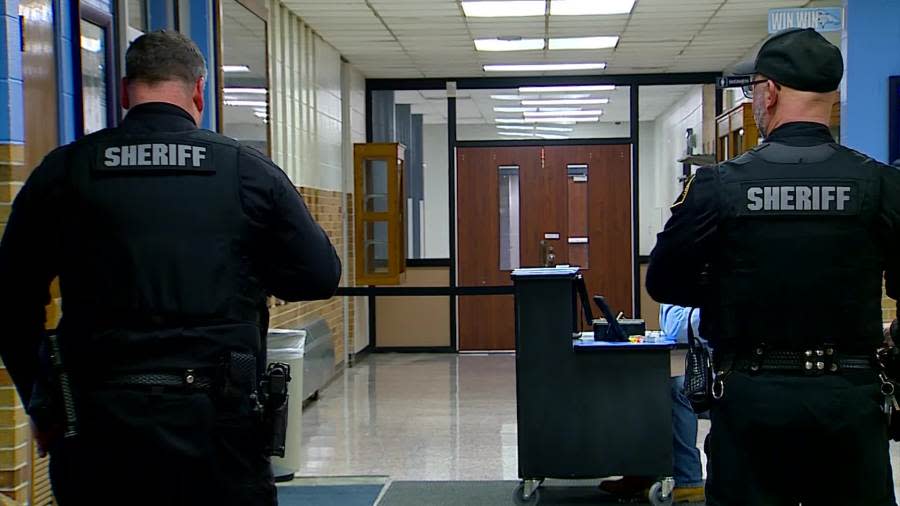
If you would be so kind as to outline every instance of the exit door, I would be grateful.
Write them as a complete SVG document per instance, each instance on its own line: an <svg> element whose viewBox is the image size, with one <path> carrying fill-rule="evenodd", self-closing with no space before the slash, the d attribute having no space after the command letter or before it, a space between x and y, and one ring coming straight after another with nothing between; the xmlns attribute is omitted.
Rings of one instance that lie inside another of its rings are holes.
<svg viewBox="0 0 900 506"><path fill-rule="evenodd" d="M555 263L581 266L590 292L604 295L614 308L631 316L633 285L632 250L630 145L460 148L457 152L458 282L460 286L511 286L510 273L514 268L542 266L551 252ZM461 351L492 350L511 350L515 348L514 303L511 295L493 296L463 296L459 298L459 342Z"/></svg>

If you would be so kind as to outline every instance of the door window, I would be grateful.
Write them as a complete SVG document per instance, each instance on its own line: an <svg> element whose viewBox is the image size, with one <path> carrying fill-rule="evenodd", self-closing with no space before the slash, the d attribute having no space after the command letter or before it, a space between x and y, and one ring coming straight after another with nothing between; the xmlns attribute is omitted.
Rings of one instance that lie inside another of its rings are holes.
<svg viewBox="0 0 900 506"><path fill-rule="evenodd" d="M509 271L520 267L519 208L519 166L512 165L498 167L499 185L499 234L500 270Z"/></svg>
<svg viewBox="0 0 900 506"><path fill-rule="evenodd" d="M85 134L93 133L109 126L107 71L108 72L106 29L89 21L81 19L81 62L83 109L83 125Z"/></svg>

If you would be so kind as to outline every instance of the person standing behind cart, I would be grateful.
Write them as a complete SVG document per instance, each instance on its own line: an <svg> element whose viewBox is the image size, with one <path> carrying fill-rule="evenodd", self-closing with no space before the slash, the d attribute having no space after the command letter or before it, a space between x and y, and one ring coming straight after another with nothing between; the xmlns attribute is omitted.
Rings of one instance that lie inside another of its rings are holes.
<svg viewBox="0 0 900 506"><path fill-rule="evenodd" d="M826 505L895 506L885 406L890 410L892 397L883 395L873 354L882 343L882 276L889 298L900 297L900 171L836 143L828 128L843 71L841 51L812 29L794 29L775 34L763 44L754 60L737 66L745 96L752 98L754 116L765 141L750 152L716 166L700 168L679 197L651 255L646 281L647 291L656 301L702 308L701 333L713 346L716 372L707 453L707 504L753 506Z"/></svg>
<svg viewBox="0 0 900 506"><path fill-rule="evenodd" d="M683 393L684 375L671 377L673 440L673 466L675 485L672 498L674 503L689 503L705 501L702 463L699 450L696 445L698 429L698 420L688 400ZM687 343L687 327L689 319L696 335L699 335L700 319L700 311L685 307L663 304L660 309L660 325L665 336L680 343ZM601 484L601 490L621 498L646 497L648 490L656 478L628 476L616 481L606 481Z"/></svg>

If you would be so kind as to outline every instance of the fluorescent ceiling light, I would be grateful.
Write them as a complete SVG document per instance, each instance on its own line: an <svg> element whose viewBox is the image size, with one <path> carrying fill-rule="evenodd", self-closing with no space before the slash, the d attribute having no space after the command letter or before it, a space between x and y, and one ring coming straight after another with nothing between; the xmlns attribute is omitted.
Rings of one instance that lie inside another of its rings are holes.
<svg viewBox="0 0 900 506"><path fill-rule="evenodd" d="M534 128L540 131L559 132L572 132L573 130L572 128L556 127L544 127L538 126Z"/></svg>
<svg viewBox="0 0 900 506"><path fill-rule="evenodd" d="M543 124L566 125L574 125L577 123L592 123L599 122L599 117L596 116L592 117L567 117L545 118L540 117L518 118L499 118L495 119L495 122L501 124Z"/></svg>
<svg viewBox="0 0 900 506"><path fill-rule="evenodd" d="M577 111L582 109L578 107L542 107L537 110L544 112L549 112L554 111L552 112L569 111Z"/></svg>
<svg viewBox="0 0 900 506"><path fill-rule="evenodd" d="M609 98L599 98L597 99L555 99L525 100L521 101L523 106L537 106L560 105L588 105L605 104L609 103Z"/></svg>
<svg viewBox="0 0 900 506"><path fill-rule="evenodd" d="M520 132L505 132L501 131L496 133L499 135L513 136L522 137L534 137L535 135L534 133Z"/></svg>
<svg viewBox="0 0 900 506"><path fill-rule="evenodd" d="M547 139L568 139L569 137L567 136L555 134L546 134L536 133L535 136L540 138Z"/></svg>
<svg viewBox="0 0 900 506"><path fill-rule="evenodd" d="M550 118L546 119L540 118L531 118L527 119L523 118L497 118L494 122L501 124L525 124L538 123L559 124L572 125L576 123L576 118ZM577 119L582 120L582 117Z"/></svg>
<svg viewBox="0 0 900 506"><path fill-rule="evenodd" d="M492 39L475 39L476 50L481 51L513 51L536 50L543 50L544 46L544 39L524 39L520 38L516 40Z"/></svg>
<svg viewBox="0 0 900 506"><path fill-rule="evenodd" d="M81 48L91 52L98 53L103 49L103 45L100 39L95 38L82 35L81 38Z"/></svg>
<svg viewBox="0 0 900 506"><path fill-rule="evenodd" d="M579 92L615 91L615 85L576 85L574 86L554 86L520 87L518 91L521 93L530 93Z"/></svg>
<svg viewBox="0 0 900 506"><path fill-rule="evenodd" d="M626 14L631 12L635 4L635 0L552 0L550 3L550 14L559 16L578 15L603 15Z"/></svg>
<svg viewBox="0 0 900 506"><path fill-rule="evenodd" d="M263 112L267 113L268 112L267 108L263 107L257 107L253 109L255 113L256 112Z"/></svg>
<svg viewBox="0 0 900 506"><path fill-rule="evenodd" d="M514 100L516 101L524 99L525 97L518 95L505 95L499 94L501 95L491 95L491 99L498 100Z"/></svg>
<svg viewBox="0 0 900 506"><path fill-rule="evenodd" d="M558 38L550 38L548 46L550 50L567 50L604 49L616 47L619 40L619 36L601 36L597 37Z"/></svg>
<svg viewBox="0 0 900 506"><path fill-rule="evenodd" d="M544 16L546 11L546 2L543 0L517 0L515 1L463 1L462 5L465 15L469 17L512 17L535 16Z"/></svg>
<svg viewBox="0 0 900 506"><path fill-rule="evenodd" d="M237 100L236 100L225 100L223 104L230 106L235 106L258 107L266 107L267 103L264 101Z"/></svg>
<svg viewBox="0 0 900 506"><path fill-rule="evenodd" d="M499 124L501 125L496 125L496 128L500 129L513 130L525 130L529 131L534 130L534 127L530 126L509 125L505 125Z"/></svg>
<svg viewBox="0 0 900 506"><path fill-rule="evenodd" d="M516 113L533 112L537 111L537 107L494 107L493 110L494 112L505 113Z"/></svg>
<svg viewBox="0 0 900 506"><path fill-rule="evenodd" d="M526 64L510 64L488 65L483 66L484 71L489 72L535 72L558 71L602 70L608 66L605 62L599 62L597 63L572 63Z"/></svg>
<svg viewBox="0 0 900 506"><path fill-rule="evenodd" d="M547 95L542 95L541 99L579 99L590 98L592 94L545 94ZM526 96L522 99L533 99L536 97Z"/></svg>
<svg viewBox="0 0 900 506"><path fill-rule="evenodd" d="M602 110L579 110L575 111L543 112L525 112L523 116L527 117L571 117L594 116L599 116L603 114Z"/></svg>
<svg viewBox="0 0 900 506"><path fill-rule="evenodd" d="M254 112L254 115L259 118L267 118L268 116L268 114L263 112Z"/></svg>
<svg viewBox="0 0 900 506"><path fill-rule="evenodd" d="M223 65L221 68L223 72L230 73L246 72L250 72L249 66L243 65Z"/></svg>
<svg viewBox="0 0 900 506"><path fill-rule="evenodd" d="M225 87L227 88L223 88L223 92L227 94L228 93L247 94L266 95L268 92L268 90L264 88L229 88Z"/></svg>

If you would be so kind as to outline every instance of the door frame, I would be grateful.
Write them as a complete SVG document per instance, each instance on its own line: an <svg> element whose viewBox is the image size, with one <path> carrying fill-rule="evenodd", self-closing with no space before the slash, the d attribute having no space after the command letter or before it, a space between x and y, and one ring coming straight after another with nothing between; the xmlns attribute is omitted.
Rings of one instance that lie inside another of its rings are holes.
<svg viewBox="0 0 900 506"><path fill-rule="evenodd" d="M639 255L639 171L640 167L639 96L641 86L714 84L722 72L696 72L692 73L514 77L423 78L411 79L367 79L365 97L367 143L373 140L373 91L428 90L447 90L449 237L449 259L439 259L450 267L450 286L409 288L399 287L343 287L338 289L337 296L365 296L369 298L369 321L370 347L377 351L400 352L458 352L457 311L457 298L472 295L506 295L512 293L512 287L479 287L459 286L457 278L456 147L508 147L538 145L553 146L605 144L630 144L632 159L632 261L633 267L632 310L636 318L641 316L640 266L645 259ZM603 139L535 140L457 141L457 117L456 90L511 88L523 86L562 86L607 84L630 87L630 125L629 137ZM451 304L450 345L445 347L387 348L381 351L377 345L374 309L377 296L418 296L423 295L448 295ZM722 90L717 90L715 97L715 109L717 114L721 113L723 101ZM420 261L409 259L408 264Z"/></svg>

